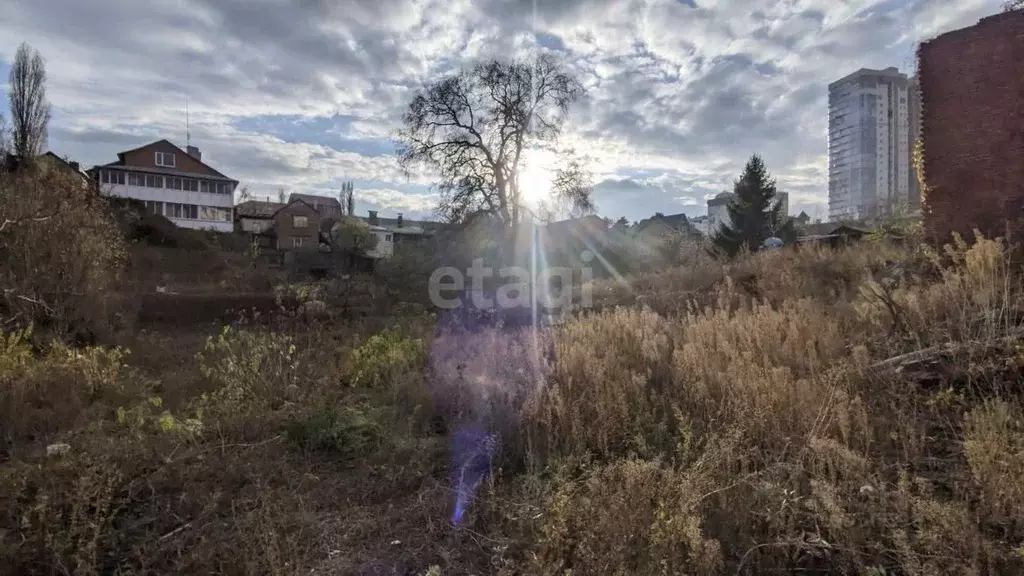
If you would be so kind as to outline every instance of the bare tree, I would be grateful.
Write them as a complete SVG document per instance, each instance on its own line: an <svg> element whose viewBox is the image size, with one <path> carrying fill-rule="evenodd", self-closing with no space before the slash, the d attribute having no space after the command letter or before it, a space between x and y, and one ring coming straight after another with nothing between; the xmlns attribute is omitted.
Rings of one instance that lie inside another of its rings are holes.
<svg viewBox="0 0 1024 576"><path fill-rule="evenodd" d="M1003 6L1003 11L1007 12L1024 9L1024 0L1007 0Z"/></svg>
<svg viewBox="0 0 1024 576"><path fill-rule="evenodd" d="M1 113L0 115L0 166L6 160L5 155L9 152L8 129L6 119Z"/></svg>
<svg viewBox="0 0 1024 576"><path fill-rule="evenodd" d="M403 127L398 133L401 162L407 171L421 164L437 173L441 198L439 213L450 221L462 221L474 214L483 213L493 215L510 227L523 217L523 201L519 179L525 152L530 148L552 145L557 139L570 104L584 94L583 84L563 71L556 59L547 54L533 60L509 62L492 61L475 66L429 85L414 97L403 118ZM591 208L589 180L577 162L559 173L554 184L555 193L579 209Z"/></svg>
<svg viewBox="0 0 1024 576"><path fill-rule="evenodd" d="M46 79L45 63L41 55L26 43L22 43L17 50L14 62L9 75L10 87L9 97L12 120L12 136L14 152L23 158L33 158L42 153L47 141L47 127L50 117L50 106L46 99L45 83Z"/></svg>

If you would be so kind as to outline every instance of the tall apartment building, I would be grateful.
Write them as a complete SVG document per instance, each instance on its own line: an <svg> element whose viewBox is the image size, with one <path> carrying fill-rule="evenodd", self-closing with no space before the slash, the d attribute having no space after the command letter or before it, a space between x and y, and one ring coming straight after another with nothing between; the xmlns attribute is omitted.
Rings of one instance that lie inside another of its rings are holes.
<svg viewBox="0 0 1024 576"><path fill-rule="evenodd" d="M869 218L886 213L895 205L909 201L911 173L911 147L908 105L909 78L893 67L882 70L862 69L829 85L829 219L833 220Z"/></svg>
<svg viewBox="0 0 1024 576"><path fill-rule="evenodd" d="M239 181L227 177L203 162L199 149L191 145L185 152L165 139L134 149L118 153L118 161L90 169L88 173L98 185L102 194L135 199L144 202L150 213L162 214L178 226L196 229L211 229L223 232L231 232L233 228L233 193Z"/></svg>

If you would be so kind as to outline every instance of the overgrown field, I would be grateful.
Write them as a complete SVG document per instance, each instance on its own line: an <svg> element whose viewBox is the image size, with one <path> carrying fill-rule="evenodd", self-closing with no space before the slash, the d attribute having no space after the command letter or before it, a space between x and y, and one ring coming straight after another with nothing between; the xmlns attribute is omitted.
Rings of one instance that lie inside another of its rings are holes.
<svg viewBox="0 0 1024 576"><path fill-rule="evenodd" d="M923 246L893 246L881 239L838 251L811 248L773 251L722 264L709 262L594 286L595 307L556 327L537 330L497 326L460 328L458 323L423 313L345 321L329 310L283 311L222 326L144 329L122 326L92 346L41 333L16 319L33 311L8 306L0 359L0 571L13 574L763 574L1024 574L1024 424L1021 269L1003 243L989 239L935 253ZM29 290L31 281L9 273L6 290ZM12 231L6 229L4 259L18 255ZM86 301L92 293L76 287L65 292ZM83 268L83 285L100 268Z"/></svg>

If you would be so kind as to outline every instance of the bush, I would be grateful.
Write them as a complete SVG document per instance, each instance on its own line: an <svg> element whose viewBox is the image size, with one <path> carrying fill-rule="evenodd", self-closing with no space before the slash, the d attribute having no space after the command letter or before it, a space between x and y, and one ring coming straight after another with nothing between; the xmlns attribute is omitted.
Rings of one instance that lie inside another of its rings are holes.
<svg viewBox="0 0 1024 576"><path fill-rule="evenodd" d="M270 428L276 428L285 415L282 411L290 405L306 397L319 386L316 366L305 358L290 336L257 328L232 328L226 325L219 334L208 338L205 348L198 356L201 374L213 384L214 390L193 402L196 418L208 427L213 426L227 432L245 437L258 436Z"/></svg>
<svg viewBox="0 0 1024 576"><path fill-rule="evenodd" d="M413 372L421 372L425 361L425 348L422 340L405 336L399 330L391 329L374 335L351 353L349 375L349 385L375 388L376 387L390 386L395 379Z"/></svg>
<svg viewBox="0 0 1024 576"><path fill-rule="evenodd" d="M288 439L296 444L304 450L333 452L347 458L352 458L370 453L380 445L384 436L384 431L380 424L368 413L366 407L325 405L305 416L294 420L287 424L285 429Z"/></svg>
<svg viewBox="0 0 1024 576"><path fill-rule="evenodd" d="M59 336L76 336L87 340L108 335L129 319L119 319L108 295L117 287L125 261L124 243L104 201L77 176L57 169L46 170L40 167L12 175L0 175L0 315L0 323L6 326L35 324L39 335L43 329Z"/></svg>
<svg viewBox="0 0 1024 576"><path fill-rule="evenodd" d="M27 450L32 443L52 440L64 431L71 430L94 419L110 415L115 407L142 394L147 384L124 365L126 351L116 348L87 347L82 349L71 349L57 342L36 353L28 344L29 328L9 334L0 333L0 433L6 444L6 451Z"/></svg>

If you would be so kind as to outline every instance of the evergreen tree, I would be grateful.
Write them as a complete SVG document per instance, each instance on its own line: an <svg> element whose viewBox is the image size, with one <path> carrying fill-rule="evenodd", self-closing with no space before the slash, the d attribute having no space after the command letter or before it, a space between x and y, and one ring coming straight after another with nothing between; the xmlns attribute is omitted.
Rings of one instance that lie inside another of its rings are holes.
<svg viewBox="0 0 1024 576"><path fill-rule="evenodd" d="M734 183L734 197L727 209L731 225L727 226L723 225L714 235L713 240L715 245L730 256L734 256L745 248L752 252L758 250L766 238L774 236L787 240L793 237L793 227L787 215L782 213L782 204L776 200L776 181L770 175L761 157L755 154L748 162L741 177Z"/></svg>

